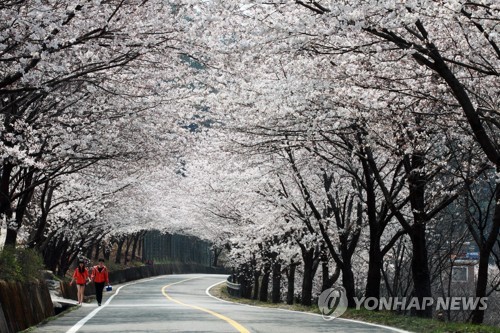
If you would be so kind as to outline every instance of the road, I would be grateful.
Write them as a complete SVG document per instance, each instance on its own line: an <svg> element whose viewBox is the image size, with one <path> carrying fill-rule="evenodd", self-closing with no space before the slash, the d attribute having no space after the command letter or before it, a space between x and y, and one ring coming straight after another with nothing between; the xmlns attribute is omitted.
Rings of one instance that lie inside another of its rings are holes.
<svg viewBox="0 0 500 333"><path fill-rule="evenodd" d="M106 294L102 306L98 307L96 303L85 304L79 308L36 328L29 332L44 333L53 333L146 332L238 332L242 333L253 332L291 333L298 332L377 333L404 332L402 331L339 319L324 321L321 316L303 313L242 305L220 300L207 293L208 288L224 280L226 276L216 275L188 274L190 275L170 275L141 280L125 284Z"/></svg>

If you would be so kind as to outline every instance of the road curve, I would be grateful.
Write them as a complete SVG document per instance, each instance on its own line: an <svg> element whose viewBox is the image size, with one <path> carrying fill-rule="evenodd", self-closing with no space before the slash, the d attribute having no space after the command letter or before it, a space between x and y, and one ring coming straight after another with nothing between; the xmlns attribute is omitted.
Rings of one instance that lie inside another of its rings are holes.
<svg viewBox="0 0 500 333"><path fill-rule="evenodd" d="M170 275L135 281L118 287L111 293L107 293L102 306L98 307L96 303L86 304L79 308L38 327L31 331L37 333L85 333L118 332L122 333L137 332L215 332L219 333L228 332L270 332L274 333L311 332L360 333L391 333L404 331L347 320L337 319L325 322L319 315L242 305L220 300L206 293L209 287L225 280L226 276L220 275L189 274L185 275Z"/></svg>

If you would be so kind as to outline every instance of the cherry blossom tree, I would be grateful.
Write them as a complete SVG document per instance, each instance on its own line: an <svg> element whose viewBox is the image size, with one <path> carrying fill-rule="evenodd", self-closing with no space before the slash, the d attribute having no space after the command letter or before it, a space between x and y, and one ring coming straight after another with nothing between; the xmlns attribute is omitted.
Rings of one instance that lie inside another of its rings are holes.
<svg viewBox="0 0 500 333"><path fill-rule="evenodd" d="M189 38L182 42L180 36L188 20L182 19L182 8L159 1L135 4L120 1L75 3L62 1L41 4L27 1L16 1L1 4L2 28L0 58L0 82L2 126L1 150L3 154L0 203L0 214L8 226L6 244L16 244L17 232L22 225L26 208L36 188L62 175L81 170L103 160L119 159L123 161L168 154L173 149L167 149L167 141L182 132L179 124L171 117L165 117L174 102L194 92L187 79L191 75L177 75L184 70L191 73L196 70L186 60L187 51L182 51L181 44L187 45ZM182 119L182 107L177 107L175 118Z"/></svg>
<svg viewBox="0 0 500 333"><path fill-rule="evenodd" d="M405 65L409 59L413 60L413 70L426 72L436 77L435 83L430 85L443 89L446 93L447 100L453 99L459 106L468 124L473 137L491 164L498 170L498 151L496 147L497 128L494 115L498 108L495 91L498 91L498 59L500 54L498 46L498 36L494 23L498 18L498 8L493 2L487 1L480 4L453 1L438 3L413 3L409 4L383 3L374 3L367 1L347 1L332 8L298 3L315 14L329 17L337 16L338 27L350 37L358 39L368 36L368 43L376 45L375 52L380 50L380 45L389 44L399 49L402 56L397 62L398 66ZM479 265L480 276L477 283L476 296L484 298L486 291L488 262L500 228L500 224L495 216L493 226L481 250L481 257ZM485 312L477 309L471 321L478 323L482 322Z"/></svg>
<svg viewBox="0 0 500 333"><path fill-rule="evenodd" d="M472 178L464 179L454 169L454 165L469 158L458 155L452 141L471 134L487 153L493 156L485 135L495 131L483 131L479 114L475 119L464 97L468 96L458 83L462 83L478 103L492 106L486 110L495 110L494 93L495 89L496 35L492 28L497 8L488 2L482 6L466 8L450 2L429 5L417 3L402 5L394 3L371 3L367 1L346 1L340 6L330 6L316 2L241 5L236 8L225 3L217 3L224 19L210 21L212 30L220 30L222 36L217 55L212 56L223 69L221 78L245 77L234 86L220 86L233 94L231 105L247 111L245 120L251 129L265 112L272 112L281 122L273 125L279 129L291 125L287 120L300 117L300 109L310 109L325 97L322 93L329 87L334 96L342 96L328 106L372 112L382 116L379 121L375 116L364 116L361 133L366 132L370 149L374 146L370 140L376 139L392 156L402 158L398 175L409 192L408 200L413 216L412 226L406 223L400 211L387 191L380 175L375 177L393 214L411 235L413 246L415 291L418 297L431 296L429 273L420 274L420 267L428 267L425 239L425 225L444 207L457 198L464 184L469 183L488 168L479 155L470 166ZM451 120L458 132L442 135L445 145L432 143L442 130L448 128ZM452 53L455 48L451 45L458 41L464 46L459 55L440 55L437 51ZM486 50L487 57L480 58L472 50ZM224 96L218 95L214 105L223 105ZM466 128L462 126L464 118L473 123L473 127ZM246 72L249 66L259 67L260 71ZM239 120L236 108L232 119L226 115L225 119ZM466 72L471 70L479 76L470 78ZM274 140L268 137L259 143L264 145ZM338 84L335 80L348 80L351 84ZM441 35L441 26L446 26L447 35ZM481 288L482 282L478 282L478 296L482 295ZM372 163L370 167L374 173L379 167ZM475 144L465 140L463 144L469 147ZM488 253L480 266L487 265ZM436 37L431 42L429 38L435 30ZM383 126L371 133L375 124ZM430 316L429 308L420 315ZM489 239L494 239L498 236L494 231ZM492 116L483 119L491 124ZM430 206L425 206L429 199L434 200ZM425 26L419 18L426 18ZM470 13L477 10L477 17ZM395 119L394 112L401 115ZM237 105L233 100L242 100ZM228 30L233 23L236 27Z"/></svg>

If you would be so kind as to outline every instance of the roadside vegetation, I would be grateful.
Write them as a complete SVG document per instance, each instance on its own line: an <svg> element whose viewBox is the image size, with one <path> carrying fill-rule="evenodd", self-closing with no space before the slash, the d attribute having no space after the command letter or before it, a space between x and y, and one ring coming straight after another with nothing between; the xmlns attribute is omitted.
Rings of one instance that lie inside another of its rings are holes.
<svg viewBox="0 0 500 333"><path fill-rule="evenodd" d="M40 272L44 267L42 257L35 251L31 249L16 248L9 246L5 246L0 252L0 280L11 281L16 281L25 282L40 278Z"/></svg>
<svg viewBox="0 0 500 333"><path fill-rule="evenodd" d="M343 319L349 319L393 327L413 332L438 333L500 333L500 328L484 325L478 325L463 323L455 323L445 322L434 319L428 319L399 315L389 311L374 311L349 309L340 317ZM265 302L252 299L238 298L228 295L226 284L221 284L214 287L210 290L211 294L222 299L243 304L264 307L285 309L293 311L301 311L319 314L319 309L317 305L306 306L299 304L290 305L283 303L277 303Z"/></svg>

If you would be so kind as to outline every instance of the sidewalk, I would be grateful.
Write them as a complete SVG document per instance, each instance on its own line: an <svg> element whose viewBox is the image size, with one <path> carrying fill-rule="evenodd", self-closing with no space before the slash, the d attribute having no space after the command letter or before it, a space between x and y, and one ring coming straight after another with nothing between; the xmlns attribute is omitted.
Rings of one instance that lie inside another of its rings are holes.
<svg viewBox="0 0 500 333"><path fill-rule="evenodd" d="M56 315L34 326L27 329L27 332L34 333L44 333L67 332L67 327L71 327L97 308L98 306L94 295L85 297L85 302L81 305L77 305L77 300L68 299L51 294L51 298L54 304L58 303L63 306L66 305L66 308ZM116 291L122 284L118 285L113 285L113 290L110 292L104 292L103 297L103 302L116 293Z"/></svg>

